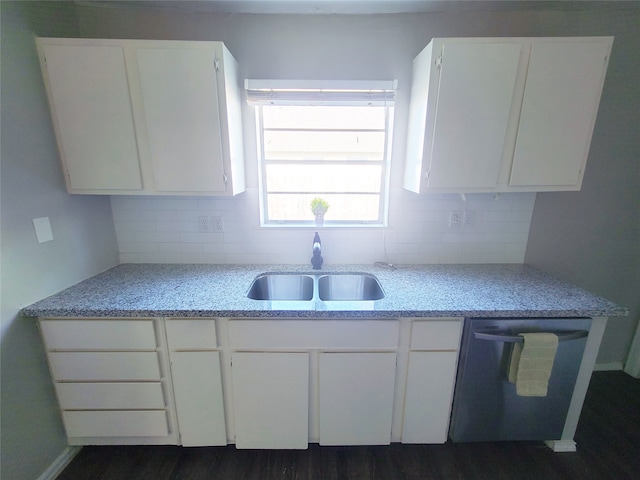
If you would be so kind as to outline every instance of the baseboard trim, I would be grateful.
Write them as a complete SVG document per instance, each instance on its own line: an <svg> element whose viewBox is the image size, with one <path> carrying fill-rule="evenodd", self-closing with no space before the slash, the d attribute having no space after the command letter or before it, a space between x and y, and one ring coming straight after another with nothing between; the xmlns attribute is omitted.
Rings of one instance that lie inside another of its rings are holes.
<svg viewBox="0 0 640 480"><path fill-rule="evenodd" d="M577 452L576 442L573 440L552 440L550 441L545 441L546 446L553 450L555 452Z"/></svg>
<svg viewBox="0 0 640 480"><path fill-rule="evenodd" d="M47 469L37 480L55 480L57 477L71 461L80 451L82 447L80 446L69 446L61 453Z"/></svg>
<svg viewBox="0 0 640 480"><path fill-rule="evenodd" d="M597 363L596 363L594 367L594 371L622 371L624 367L624 366L623 362L619 362Z"/></svg>

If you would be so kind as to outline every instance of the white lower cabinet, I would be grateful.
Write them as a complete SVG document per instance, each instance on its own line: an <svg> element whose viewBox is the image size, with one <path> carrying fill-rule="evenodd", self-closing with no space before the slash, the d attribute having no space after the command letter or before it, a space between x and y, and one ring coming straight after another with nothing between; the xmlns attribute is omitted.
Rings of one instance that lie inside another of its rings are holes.
<svg viewBox="0 0 640 480"><path fill-rule="evenodd" d="M214 319L166 319L165 324L169 353L176 412L181 446L227 445L227 441L220 354L217 343L216 324Z"/></svg>
<svg viewBox="0 0 640 480"><path fill-rule="evenodd" d="M446 443L448 428L457 361L457 352L410 352L402 439L402 443Z"/></svg>
<svg viewBox="0 0 640 480"><path fill-rule="evenodd" d="M124 383L116 382L86 383L56 382L56 390L61 408L68 410L86 410L97 409L112 410L143 409L165 409L165 403L162 385L160 381L151 382L128 382Z"/></svg>
<svg viewBox="0 0 640 480"><path fill-rule="evenodd" d="M359 353L320 353L319 360L319 436L321 445L382 445L390 443L391 435L396 364L396 352Z"/></svg>
<svg viewBox="0 0 640 480"><path fill-rule="evenodd" d="M237 448L306 448L309 442L317 442L323 445L374 445L391 443L396 371L396 351L398 347L399 323L397 319L374 320L366 319L268 319L229 320L228 332L232 354L233 411Z"/></svg>
<svg viewBox="0 0 640 480"><path fill-rule="evenodd" d="M52 370L55 378L60 381L146 381L159 380L161 376L158 356L156 352L51 352L49 356Z"/></svg>
<svg viewBox="0 0 640 480"><path fill-rule="evenodd" d="M119 410L115 411L63 411L63 418L68 437L165 437L169 434L167 414L164 410L136 410L132 411Z"/></svg>
<svg viewBox="0 0 640 480"><path fill-rule="evenodd" d="M69 444L73 445L100 444L176 444L176 432L171 383L166 357L166 346L163 340L161 319L96 319L66 318L62 319L40 319L40 326Z"/></svg>
<svg viewBox="0 0 640 480"><path fill-rule="evenodd" d="M462 323L462 319L449 319L451 320L419 321L413 322L407 374L404 413L401 438L402 443L443 443L447 441L448 430L456 373Z"/></svg>
<svg viewBox="0 0 640 480"><path fill-rule="evenodd" d="M227 441L224 412L222 385L220 370L220 353L212 351L203 351L199 352L170 352L175 401L181 444L187 446L226 445Z"/></svg>
<svg viewBox="0 0 640 480"><path fill-rule="evenodd" d="M426 319L349 319L103 318L41 319L40 326L68 440L71 445L104 444L174 444L186 446L225 445L232 442L240 449L306 449L309 442L325 445L382 445L400 441L404 443L441 443L446 441L458 357L462 320L454 318Z"/></svg>
<svg viewBox="0 0 640 480"><path fill-rule="evenodd" d="M309 404L309 353L243 352L234 352L232 356L233 388L233 400L237 448L256 449L264 448L275 449L306 449L308 442Z"/></svg>

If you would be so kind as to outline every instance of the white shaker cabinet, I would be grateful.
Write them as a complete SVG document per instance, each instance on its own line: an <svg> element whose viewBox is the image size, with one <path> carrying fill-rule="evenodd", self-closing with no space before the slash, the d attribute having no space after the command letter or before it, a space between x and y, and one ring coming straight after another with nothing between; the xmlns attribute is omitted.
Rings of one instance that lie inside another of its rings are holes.
<svg viewBox="0 0 640 480"><path fill-rule="evenodd" d="M419 193L580 190L613 37L576 37L571 38L467 38L433 39L414 60L404 184L406 189Z"/></svg>
<svg viewBox="0 0 640 480"><path fill-rule="evenodd" d="M239 81L236 74L237 64L222 42L37 38L37 43L68 191L72 193L103 194L185 194L231 195L244 191L244 162Z"/></svg>

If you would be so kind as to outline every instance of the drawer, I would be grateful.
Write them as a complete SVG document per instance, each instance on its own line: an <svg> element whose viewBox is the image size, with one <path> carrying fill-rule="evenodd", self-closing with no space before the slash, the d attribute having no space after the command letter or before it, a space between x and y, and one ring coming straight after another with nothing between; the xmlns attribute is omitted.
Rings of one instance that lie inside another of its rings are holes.
<svg viewBox="0 0 640 480"><path fill-rule="evenodd" d="M397 320L365 320L238 320L229 322L229 334L231 347L237 349L261 349L278 348L299 349L322 348L350 349L359 348L367 349L388 348L397 348L398 344L399 325Z"/></svg>
<svg viewBox="0 0 640 480"><path fill-rule="evenodd" d="M63 419L68 437L158 437L167 436L169 432L167 415L164 410L140 410L136 411L63 411Z"/></svg>
<svg viewBox="0 0 640 480"><path fill-rule="evenodd" d="M165 321L168 345L171 350L209 350L217 348L217 344L215 320L211 319L171 319Z"/></svg>
<svg viewBox="0 0 640 480"><path fill-rule="evenodd" d="M436 350L458 350L459 348L462 323L461 319L414 321L412 325L411 345L411 349Z"/></svg>
<svg viewBox="0 0 640 480"><path fill-rule="evenodd" d="M158 356L156 352L50 352L49 357L54 379L60 381L110 381L159 380L161 376Z"/></svg>
<svg viewBox="0 0 640 480"><path fill-rule="evenodd" d="M56 383L56 389L61 409L66 410L122 410L145 409L165 409L165 403L161 382L131 383L106 383Z"/></svg>
<svg viewBox="0 0 640 480"><path fill-rule="evenodd" d="M72 319L68 320L47 319L39 321L47 349L53 350L156 350L156 337L153 319L135 320L82 320Z"/></svg>

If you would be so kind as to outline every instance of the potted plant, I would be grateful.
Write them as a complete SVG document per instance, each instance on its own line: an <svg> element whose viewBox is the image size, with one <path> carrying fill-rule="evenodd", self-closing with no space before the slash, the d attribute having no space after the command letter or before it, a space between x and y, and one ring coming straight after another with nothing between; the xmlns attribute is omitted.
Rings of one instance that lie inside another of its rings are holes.
<svg viewBox="0 0 640 480"><path fill-rule="evenodd" d="M319 197L315 197L310 203L310 207L312 212L315 216L316 226L322 226L324 222L324 216L328 209L330 205L323 199Z"/></svg>

